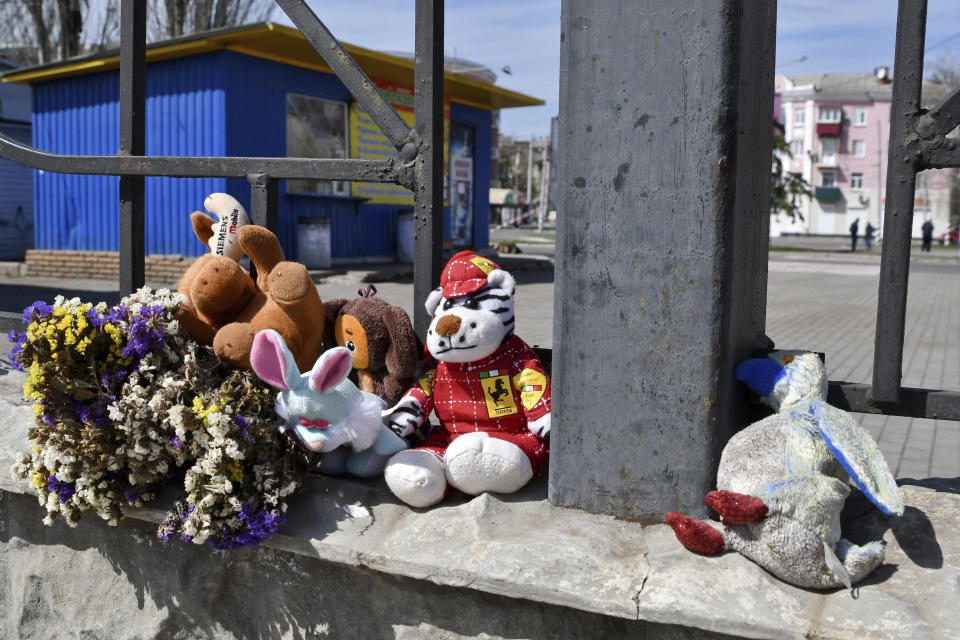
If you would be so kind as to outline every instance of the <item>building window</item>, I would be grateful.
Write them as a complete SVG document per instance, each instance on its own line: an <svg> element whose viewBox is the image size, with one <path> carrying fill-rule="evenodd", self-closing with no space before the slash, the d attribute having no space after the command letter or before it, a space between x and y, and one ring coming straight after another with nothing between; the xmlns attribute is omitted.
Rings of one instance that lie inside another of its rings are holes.
<svg viewBox="0 0 960 640"><path fill-rule="evenodd" d="M818 123L837 123L841 122L842 116L842 112L840 108L836 107L820 107L818 115Z"/></svg>
<svg viewBox="0 0 960 640"><path fill-rule="evenodd" d="M821 187L836 187L836 172L833 170L823 170L821 173Z"/></svg>
<svg viewBox="0 0 960 640"><path fill-rule="evenodd" d="M865 157L865 140L852 140L852 155L856 157Z"/></svg>
<svg viewBox="0 0 960 640"><path fill-rule="evenodd" d="M865 126L867 123L867 112L866 108L861 107L854 109L853 118L853 124L856 126Z"/></svg>
<svg viewBox="0 0 960 640"><path fill-rule="evenodd" d="M805 121L805 106L799 106L794 108L794 125L803 125Z"/></svg>
<svg viewBox="0 0 960 640"><path fill-rule="evenodd" d="M800 157L803 152L803 140L796 140L791 143L791 154L795 157Z"/></svg>
<svg viewBox="0 0 960 640"><path fill-rule="evenodd" d="M346 103L293 94L286 95L287 132L287 156L309 158L338 158L343 159L348 157L348 109ZM287 193L315 195L349 195L349 183L345 181L313 180L287 180Z"/></svg>
<svg viewBox="0 0 960 640"><path fill-rule="evenodd" d="M821 146L820 163L825 164L836 164L837 141L836 138L821 138Z"/></svg>
<svg viewBox="0 0 960 640"><path fill-rule="evenodd" d="M853 189L863 189L863 173L851 173L850 188Z"/></svg>

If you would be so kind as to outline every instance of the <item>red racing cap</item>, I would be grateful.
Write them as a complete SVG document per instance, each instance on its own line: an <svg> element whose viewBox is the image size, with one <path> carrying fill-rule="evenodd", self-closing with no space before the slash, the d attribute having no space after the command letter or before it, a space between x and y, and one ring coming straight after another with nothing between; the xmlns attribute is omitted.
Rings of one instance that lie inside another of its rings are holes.
<svg viewBox="0 0 960 640"><path fill-rule="evenodd" d="M440 282L442 289L442 293L445 298L453 298L466 296L484 287L487 283L487 275L492 271L499 268L492 260L478 256L471 251L467 250L455 254L448 262L442 272Z"/></svg>

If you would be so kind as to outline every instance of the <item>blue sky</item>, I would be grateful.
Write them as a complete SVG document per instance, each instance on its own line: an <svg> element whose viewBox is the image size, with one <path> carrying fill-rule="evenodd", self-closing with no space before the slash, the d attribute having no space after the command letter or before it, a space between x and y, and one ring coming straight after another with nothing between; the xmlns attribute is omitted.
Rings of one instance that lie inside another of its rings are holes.
<svg viewBox="0 0 960 640"><path fill-rule="evenodd" d="M500 130L523 137L548 135L550 117L557 114L559 84L560 0L446 0L445 52L482 63L497 72L499 85L544 99L546 106L503 110ZM812 73L872 72L876 66L893 66L897 5L896 0L782 0L778 1L777 72L789 75ZM346 42L380 50L412 50L414 41L414 0L313 0L310 4L336 37ZM953 55L960 66L960 0L929 0L926 45L928 62L940 55ZM273 20L290 24L279 9ZM508 64L513 74L507 76L498 70ZM794 62L805 55L804 62Z"/></svg>

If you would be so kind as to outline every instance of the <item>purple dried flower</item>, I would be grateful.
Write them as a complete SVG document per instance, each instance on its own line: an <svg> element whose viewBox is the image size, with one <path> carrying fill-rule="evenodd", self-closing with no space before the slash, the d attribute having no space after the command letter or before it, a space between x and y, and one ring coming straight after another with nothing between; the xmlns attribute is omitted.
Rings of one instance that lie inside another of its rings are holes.
<svg viewBox="0 0 960 640"><path fill-rule="evenodd" d="M150 329L149 324L150 320L162 314L163 310L160 306L143 307L138 314L130 319L127 329L127 340L122 351L122 356L132 358L131 366L136 366L143 357L152 352L162 349L165 343L163 330Z"/></svg>
<svg viewBox="0 0 960 640"><path fill-rule="evenodd" d="M19 364L17 356L20 354L27 339L26 332L19 334L14 330L10 330L7 338L8 342L15 343L11 350L11 353L7 356L12 366L15 370L24 371L27 369Z"/></svg>
<svg viewBox="0 0 960 640"><path fill-rule="evenodd" d="M51 314L53 310L52 306L39 299L24 309L23 318L23 322L27 324L34 320L34 314L37 314L41 319L45 318Z"/></svg>
<svg viewBox="0 0 960 640"><path fill-rule="evenodd" d="M125 303L121 303L111 308L104 320L117 324L127 320L127 311Z"/></svg>
<svg viewBox="0 0 960 640"><path fill-rule="evenodd" d="M102 326L106 321L103 317L102 319L99 314L95 308L90 308L86 313L86 315L93 327L98 328Z"/></svg>
<svg viewBox="0 0 960 640"><path fill-rule="evenodd" d="M241 435L243 438L247 438L247 433L250 426L250 422L240 414L235 414L232 419L233 423L237 426L241 428Z"/></svg>
<svg viewBox="0 0 960 640"><path fill-rule="evenodd" d="M182 447L182 439L176 436L170 439L169 443L173 449L179 451Z"/></svg>
<svg viewBox="0 0 960 640"><path fill-rule="evenodd" d="M47 490L49 492L57 494L60 503L65 503L72 497L75 491L72 484L65 481L59 480L55 474L53 474L48 477Z"/></svg>
<svg viewBox="0 0 960 640"><path fill-rule="evenodd" d="M130 491L123 494L125 498L128 503L135 503L140 495L135 492Z"/></svg>
<svg viewBox="0 0 960 640"><path fill-rule="evenodd" d="M284 515L275 510L271 511L253 511L251 502L246 502L243 506L238 517L244 524L247 531L242 531L231 537L222 536L217 540L211 539L211 543L215 548L232 549L247 546L255 546L272 537L285 520Z"/></svg>

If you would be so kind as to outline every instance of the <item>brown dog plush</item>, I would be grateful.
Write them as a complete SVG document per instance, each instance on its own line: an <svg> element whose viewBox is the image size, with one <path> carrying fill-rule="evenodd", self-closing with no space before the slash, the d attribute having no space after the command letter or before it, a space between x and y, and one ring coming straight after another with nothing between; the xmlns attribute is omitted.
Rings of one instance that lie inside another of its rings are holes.
<svg viewBox="0 0 960 640"><path fill-rule="evenodd" d="M280 333L293 355L300 370L309 370L321 353L325 322L323 304L305 267L298 263L285 261L282 249L276 236L265 228L254 225L245 225L238 231L238 242L257 269L257 282L235 261L227 257L208 254L197 259L181 278L178 290L184 299L177 316L182 326L201 344L212 345L219 358L237 367L250 369L249 355L255 334L262 329L273 329ZM212 234L213 219L201 212L191 214L194 232L206 246Z"/></svg>
<svg viewBox="0 0 960 640"><path fill-rule="evenodd" d="M353 352L353 367L357 371L358 385L361 390L372 392L385 400L391 406L396 403L414 381L418 362L418 349L417 340L409 316L402 308L391 305L382 299L374 297L377 289L370 284L366 290L357 291L360 297L349 301L345 299L333 299L324 303L328 327L333 327L333 341Z"/></svg>

